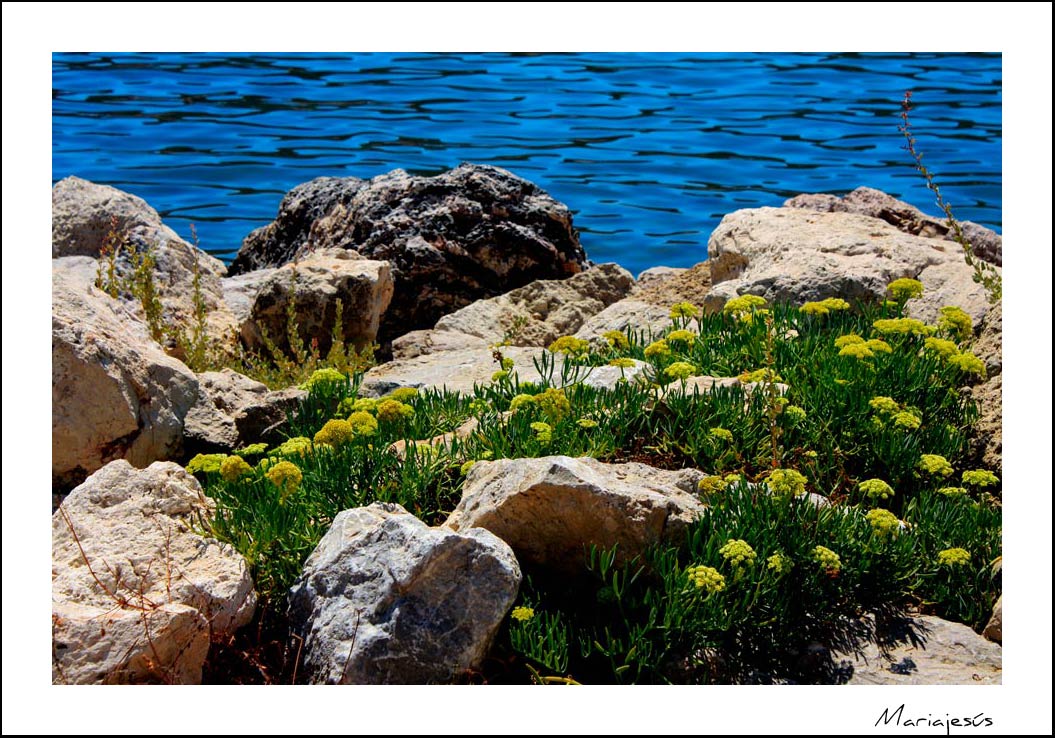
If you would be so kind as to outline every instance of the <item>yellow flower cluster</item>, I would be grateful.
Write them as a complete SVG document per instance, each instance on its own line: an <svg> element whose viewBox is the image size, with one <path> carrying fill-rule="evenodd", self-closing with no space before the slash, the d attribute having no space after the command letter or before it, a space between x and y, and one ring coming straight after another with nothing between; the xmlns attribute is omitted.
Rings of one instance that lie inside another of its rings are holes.
<svg viewBox="0 0 1055 738"><path fill-rule="evenodd" d="M880 339L870 339L864 343L869 349L875 353L892 353L893 349L888 343Z"/></svg>
<svg viewBox="0 0 1055 738"><path fill-rule="evenodd" d="M318 386L327 384L344 383L347 381L347 376L335 369L329 368L323 368L315 371L305 383L301 385L301 389L310 390Z"/></svg>
<svg viewBox="0 0 1055 738"><path fill-rule="evenodd" d="M733 298L728 300L723 308L723 312L734 317L740 317L766 305L766 300L759 296L748 294Z"/></svg>
<svg viewBox="0 0 1055 738"><path fill-rule="evenodd" d="M944 456L933 454L922 454L918 463L918 468L927 474L934 476L948 477L953 473L953 469L951 465Z"/></svg>
<svg viewBox="0 0 1055 738"><path fill-rule="evenodd" d="M959 348L955 342L951 340L934 337L926 337L924 344L925 350L931 351L938 355L941 359L947 359L960 353Z"/></svg>
<svg viewBox="0 0 1055 738"><path fill-rule="evenodd" d="M660 358L670 356L671 350L666 340L657 340L646 346L643 353L647 359Z"/></svg>
<svg viewBox="0 0 1055 738"><path fill-rule="evenodd" d="M337 446L353 441L356 435L354 428L347 420L334 419L326 422L322 428L314 435L314 442L317 444L324 443L333 446Z"/></svg>
<svg viewBox="0 0 1055 738"><path fill-rule="evenodd" d="M573 357L582 357L589 353L589 341L572 336L567 335L559 338L550 344L549 351L556 353L561 353Z"/></svg>
<svg viewBox="0 0 1055 738"><path fill-rule="evenodd" d="M690 347L693 346L697 335L691 331L682 329L671 331L666 337L666 341L674 343L681 343Z"/></svg>
<svg viewBox="0 0 1055 738"><path fill-rule="evenodd" d="M268 443L259 443L249 444L239 449L235 449L233 453L243 456L254 456L262 454L268 449Z"/></svg>
<svg viewBox="0 0 1055 738"><path fill-rule="evenodd" d="M821 565L825 569L830 572L837 572L841 570L841 559L838 554L824 546L818 545L811 551L811 557Z"/></svg>
<svg viewBox="0 0 1055 738"><path fill-rule="evenodd" d="M801 407L794 405L789 405L784 408L782 413L790 425L797 425L802 422L807 418L807 412Z"/></svg>
<svg viewBox="0 0 1055 738"><path fill-rule="evenodd" d="M875 535L879 538L891 538L897 535L900 529L900 521L894 514L884 509L876 508L871 510L866 514L866 518L870 524Z"/></svg>
<svg viewBox="0 0 1055 738"><path fill-rule="evenodd" d="M397 422L403 420L412 418L415 413L414 408L395 399L384 399L378 403L376 411L377 419L382 422Z"/></svg>
<svg viewBox="0 0 1055 738"><path fill-rule="evenodd" d="M889 284L887 288L894 300L900 302L904 302L908 300L922 296L924 289L923 284L918 280L907 278L901 278L895 280Z"/></svg>
<svg viewBox="0 0 1055 738"><path fill-rule="evenodd" d="M933 328L916 319L910 318L898 318L894 319L879 319L873 322L873 327L880 333L886 335L890 334L927 336L933 332Z"/></svg>
<svg viewBox="0 0 1055 738"><path fill-rule="evenodd" d="M338 412L342 414L356 412L363 412L374 413L380 400L373 398L345 398L338 406Z"/></svg>
<svg viewBox="0 0 1055 738"><path fill-rule="evenodd" d="M548 444L552 441L552 434L553 430L552 426L544 422L534 422L530 424L530 428L535 432L537 441L543 445Z"/></svg>
<svg viewBox="0 0 1055 738"><path fill-rule="evenodd" d="M296 492L302 482L303 476L301 470L295 465L288 461L281 461L269 468L266 474L267 477L281 493L281 500L283 501L290 495Z"/></svg>
<svg viewBox="0 0 1055 738"><path fill-rule="evenodd" d="M510 616L517 621L524 622L533 619L535 613L532 607L518 606L513 609Z"/></svg>
<svg viewBox="0 0 1055 738"><path fill-rule="evenodd" d="M277 447L274 451L276 455L285 457L294 456L303 457L309 455L312 451L312 444L311 439L302 436L289 438Z"/></svg>
<svg viewBox="0 0 1055 738"><path fill-rule="evenodd" d="M371 414L365 411L358 411L353 413L349 416L348 421L357 436L371 436L376 434L378 427L378 422Z"/></svg>
<svg viewBox="0 0 1055 738"><path fill-rule="evenodd" d="M972 470L968 471L964 471L962 475L962 484L983 488L985 487L994 486L999 483L998 476L987 470Z"/></svg>
<svg viewBox="0 0 1055 738"><path fill-rule="evenodd" d="M855 343L846 345L840 349L839 356L855 358L860 360L873 358L875 354L872 349L868 347L866 343Z"/></svg>
<svg viewBox="0 0 1055 738"><path fill-rule="evenodd" d="M558 423L565 417L571 413L571 405L563 389L549 388L534 396L534 402L540 409L551 423Z"/></svg>
<svg viewBox="0 0 1055 738"><path fill-rule="evenodd" d="M635 367L635 362L632 358L624 357L620 357L609 360L608 364L623 369Z"/></svg>
<svg viewBox="0 0 1055 738"><path fill-rule="evenodd" d="M684 380L694 375L697 369L691 363L680 361L673 363L663 371L671 380Z"/></svg>
<svg viewBox="0 0 1055 738"><path fill-rule="evenodd" d="M869 498L886 500L890 498L894 495L894 491L887 482L880 479L872 478L859 483L858 487L859 491Z"/></svg>
<svg viewBox="0 0 1055 738"><path fill-rule="evenodd" d="M229 482L234 482L242 477L252 473L252 467L240 456L236 455L232 455L223 460L219 470L223 479Z"/></svg>
<svg viewBox="0 0 1055 738"><path fill-rule="evenodd" d="M843 335L835 339L834 344L836 348L845 348L846 346L865 343L865 339L858 335L854 333Z"/></svg>
<svg viewBox="0 0 1055 738"><path fill-rule="evenodd" d="M473 467L477 462L474 460L468 460L461 465L459 471L462 476L466 476Z"/></svg>
<svg viewBox="0 0 1055 738"><path fill-rule="evenodd" d="M625 350L629 348L629 341L627 336L623 331L611 330L603 333L602 336L607 342L612 349Z"/></svg>
<svg viewBox="0 0 1055 738"><path fill-rule="evenodd" d="M968 490L962 487L944 487L937 490L938 493L951 498L955 498L966 497L968 494Z"/></svg>
<svg viewBox="0 0 1055 738"><path fill-rule="evenodd" d="M850 306L848 302L840 298L828 298L824 300L807 302L800 307L800 311L806 314L823 316L833 311L849 310Z"/></svg>
<svg viewBox="0 0 1055 738"><path fill-rule="evenodd" d="M728 487L740 483L742 480L742 475L734 473L730 473L724 477L724 481L727 488Z"/></svg>
<svg viewBox="0 0 1055 738"><path fill-rule="evenodd" d="M388 398L403 403L407 403L419 397L420 396L419 389L412 387L402 387L394 390L386 397Z"/></svg>
<svg viewBox="0 0 1055 738"><path fill-rule="evenodd" d="M788 572L793 568L794 564L790 557L785 556L780 551L767 558L767 569L773 571L778 575L782 575Z"/></svg>
<svg viewBox="0 0 1055 738"><path fill-rule="evenodd" d="M777 382L783 381L781 376L769 368L763 368L752 371L741 373L737 378L743 384L768 381Z"/></svg>
<svg viewBox="0 0 1055 738"><path fill-rule="evenodd" d="M894 425L907 430L915 430L921 427L922 421L920 417L912 412L905 410L895 414L893 418Z"/></svg>
<svg viewBox="0 0 1055 738"><path fill-rule="evenodd" d="M784 497L795 497L805 493L806 477L794 469L774 469L769 475L766 482L773 494Z"/></svg>
<svg viewBox="0 0 1055 738"><path fill-rule="evenodd" d="M972 353L967 351L948 357L948 363L957 368L964 373L971 374L984 378L986 377L986 370L984 362Z"/></svg>
<svg viewBox="0 0 1055 738"><path fill-rule="evenodd" d="M220 471L222 463L227 457L227 454L217 453L212 454L198 454L189 461L185 468L188 472L192 474L200 472L207 473L216 473Z"/></svg>
<svg viewBox="0 0 1055 738"><path fill-rule="evenodd" d="M717 494L725 490L727 483L722 477L715 475L710 475L702 478L698 483L697 487L701 496L706 498Z"/></svg>
<svg viewBox="0 0 1055 738"><path fill-rule="evenodd" d="M958 567L967 566L970 562L970 556L969 552L962 548L956 548L944 549L937 554L938 565L950 567Z"/></svg>
<svg viewBox="0 0 1055 738"><path fill-rule="evenodd" d="M693 304L689 302L678 302L671 306L669 315L671 319L688 318L696 318L699 313L698 308Z"/></svg>
<svg viewBox="0 0 1055 738"><path fill-rule="evenodd" d="M500 362L501 368L506 371L511 371L514 367L515 363L513 359L509 357L503 357Z"/></svg>
<svg viewBox="0 0 1055 738"><path fill-rule="evenodd" d="M501 382L506 379L509 375L509 371L502 369L504 370L498 370L493 373L491 377L491 382L497 383Z"/></svg>
<svg viewBox="0 0 1055 738"><path fill-rule="evenodd" d="M732 443L734 439L732 432L724 428L718 427L710 429L709 434L713 437L728 443Z"/></svg>
<svg viewBox="0 0 1055 738"><path fill-rule="evenodd" d="M698 565L688 567L685 572L689 581L698 589L702 589L711 594L723 591L726 585L725 577L714 568L708 566Z"/></svg>
<svg viewBox="0 0 1055 738"><path fill-rule="evenodd" d="M587 418L581 418L576 421L576 423L579 427L587 430L595 428L598 426L598 422L595 420Z"/></svg>
<svg viewBox="0 0 1055 738"><path fill-rule="evenodd" d="M940 309L940 316L938 322L938 327L943 330L954 336L960 341L967 341L973 334L973 323L970 315L958 307L950 306L945 306Z"/></svg>
<svg viewBox="0 0 1055 738"><path fill-rule="evenodd" d="M511 399L509 410L515 413L521 409L534 404L535 400L534 396L527 394L518 394Z"/></svg>
<svg viewBox="0 0 1055 738"><path fill-rule="evenodd" d="M870 407L875 411L883 414L890 415L897 413L900 409L900 405L896 401L889 397L885 396L879 396L871 399L869 402Z"/></svg>
<svg viewBox="0 0 1055 738"><path fill-rule="evenodd" d="M729 539L726 544L719 549L719 553L732 567L736 568L746 566L753 566L757 557L756 553L750 545L745 541L741 539Z"/></svg>

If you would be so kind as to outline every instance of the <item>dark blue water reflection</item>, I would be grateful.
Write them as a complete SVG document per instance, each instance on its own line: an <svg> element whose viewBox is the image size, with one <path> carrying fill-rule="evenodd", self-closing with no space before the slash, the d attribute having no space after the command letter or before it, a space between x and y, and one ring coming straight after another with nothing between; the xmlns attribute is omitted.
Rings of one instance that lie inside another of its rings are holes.
<svg viewBox="0 0 1055 738"><path fill-rule="evenodd" d="M229 259L248 231L271 220L284 191L319 175L370 177L395 168L431 174L467 161L499 165L539 184L574 210L587 252L595 261L618 261L634 271L657 264L688 266L704 258L707 237L722 215L738 208L778 204L788 196L805 191L845 192L863 184L880 188L933 212L932 199L911 167L897 128L902 91L915 90L915 126L921 147L959 216L998 228L1001 224L1001 61L999 55L913 54L339 54L56 54L53 58L53 178L74 174L142 195L185 237L194 221L206 249Z"/></svg>

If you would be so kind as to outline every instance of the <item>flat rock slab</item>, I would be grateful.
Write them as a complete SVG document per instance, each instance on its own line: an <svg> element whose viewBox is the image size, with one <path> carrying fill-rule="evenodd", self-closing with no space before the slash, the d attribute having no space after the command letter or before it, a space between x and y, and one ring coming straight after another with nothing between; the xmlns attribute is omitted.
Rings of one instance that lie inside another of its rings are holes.
<svg viewBox="0 0 1055 738"><path fill-rule="evenodd" d="M633 557L660 540L677 539L705 508L694 492L703 474L695 470L666 471L638 463L608 464L586 457L553 456L530 459L507 459L476 463L468 473L460 503L444 525L454 530L484 527L512 546L520 561L573 573L584 569L586 549L592 544L605 549L618 545L621 559Z"/></svg>
<svg viewBox="0 0 1055 738"><path fill-rule="evenodd" d="M947 621L933 616L921 616L912 620L903 627L896 628L885 634L892 642L885 654L876 644L870 644L860 656L833 653L836 662L852 666L852 675L847 683L871 685L889 684L906 685L959 685L1000 684L1002 669L1002 646L985 639L966 625Z"/></svg>
<svg viewBox="0 0 1055 738"><path fill-rule="evenodd" d="M70 493L52 519L53 680L57 683L199 682L211 635L231 633L252 619L257 597L244 559L228 545L192 532L211 513L212 501L204 495L196 479L175 463L160 461L141 471L122 460L106 465Z"/></svg>
<svg viewBox="0 0 1055 738"><path fill-rule="evenodd" d="M520 568L510 548L491 533L478 528L460 531L429 527L398 505L378 503L341 512L306 563L303 574L290 592L291 624L304 635L303 666L311 683L378 684L443 684L480 665L494 636L513 603L521 580Z"/></svg>

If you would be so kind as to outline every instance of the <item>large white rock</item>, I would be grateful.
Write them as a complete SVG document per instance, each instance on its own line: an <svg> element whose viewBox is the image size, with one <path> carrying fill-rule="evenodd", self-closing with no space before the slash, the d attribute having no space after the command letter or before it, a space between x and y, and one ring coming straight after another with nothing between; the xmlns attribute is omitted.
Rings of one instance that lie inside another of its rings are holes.
<svg viewBox="0 0 1055 738"><path fill-rule="evenodd" d="M555 456L529 459L507 459L474 464L465 482L461 501L444 525L456 531L484 527L512 546L520 561L574 573L584 568L586 551L591 544L605 549L617 545L621 559L633 557L660 540L676 540L705 508L694 492L704 473L694 470L666 471L638 463L608 464L589 458Z"/></svg>
<svg viewBox="0 0 1055 738"><path fill-rule="evenodd" d="M818 212L796 208L756 208L736 211L724 217L709 239L708 250L713 284L706 302L712 308L720 308L726 300L747 293L760 295L770 301L788 301L794 304L831 297L885 299L887 285L896 278L907 277L920 279L926 288L923 298L909 302L909 315L927 321L936 320L940 306L953 305L963 308L978 322L988 309L984 288L973 281L973 270L964 263L961 249L955 242L906 234L878 218L844 212Z"/></svg>
<svg viewBox="0 0 1055 738"><path fill-rule="evenodd" d="M433 330L412 332L393 341L393 353L396 358L411 358L449 345L458 348L473 346L488 346L509 340L510 345L545 347L561 336L574 334L587 319L628 294L635 282L630 273L616 264L600 264L563 280L539 280L496 297L477 301L440 319Z"/></svg>
<svg viewBox="0 0 1055 738"><path fill-rule="evenodd" d="M890 644L885 651L874 643L867 645L859 654L832 653L836 663L844 668L853 667L848 684L952 685L1001 684L1002 647L975 633L969 626L926 615L914 618L907 623L887 630L882 636Z"/></svg>
<svg viewBox="0 0 1055 738"><path fill-rule="evenodd" d="M239 326L242 342L251 350L265 350L263 335L265 330L278 347L287 351L287 313L291 285L295 283L296 321L305 346L316 340L323 357L331 346L336 317L336 302L341 299L343 339L360 350L376 340L380 321L394 293L389 262L364 259L355 252L342 249L325 249L309 254L299 261L276 268L262 269L223 280L224 297Z"/></svg>
<svg viewBox="0 0 1055 738"><path fill-rule="evenodd" d="M194 533L213 507L194 478L174 462L158 462L141 471L122 460L110 463L73 490L52 517L53 680L58 683L122 683L152 681L198 682L211 635L230 634L252 618L257 597L244 559L230 546Z"/></svg>
<svg viewBox="0 0 1055 738"><path fill-rule="evenodd" d="M227 271L222 262L183 240L164 223L156 210L140 198L115 188L71 176L56 182L52 192L52 258L72 256L97 257L115 224L118 236L140 249L152 248L156 262L154 280L168 325L180 325L189 330L193 322L194 304L193 276L195 263L199 268L201 293L208 311L207 332L224 347L230 344L235 323L223 300L220 279ZM119 274L127 276L131 269L126 248L119 262Z"/></svg>
<svg viewBox="0 0 1055 738"><path fill-rule="evenodd" d="M508 546L486 530L474 529L457 533L445 528L430 528L396 504L378 503L341 512L306 563L304 571L290 593L291 623L304 635L303 667L312 683L381 684L421 684L450 682L468 670L478 667L516 596L521 579L520 567Z"/></svg>
<svg viewBox="0 0 1055 738"><path fill-rule="evenodd" d="M374 367L365 373L360 389L360 394L367 397L379 397L402 387L422 389L445 389L454 393L471 394L475 385L488 385L501 366L495 361L492 349L479 348L475 349L453 350L421 355L408 359L399 359ZM553 369L546 374L554 386L565 386L579 382L596 388L611 389L622 379L633 381L640 377L647 365L636 360L634 366L621 370L616 366L582 367L569 368L567 374L563 372L563 355L551 353L544 349L521 347L502 347L501 354L515 363L510 373L515 373L521 383L539 383L544 379L538 368L543 359L552 363Z"/></svg>
<svg viewBox="0 0 1055 738"><path fill-rule="evenodd" d="M146 327L120 301L114 300L92 287L83 256L53 259L52 356L52 474L55 485L68 488L113 459L124 458L140 468L158 460L172 458L180 453L185 416L198 397L198 381L183 363L169 356L150 337Z"/></svg>

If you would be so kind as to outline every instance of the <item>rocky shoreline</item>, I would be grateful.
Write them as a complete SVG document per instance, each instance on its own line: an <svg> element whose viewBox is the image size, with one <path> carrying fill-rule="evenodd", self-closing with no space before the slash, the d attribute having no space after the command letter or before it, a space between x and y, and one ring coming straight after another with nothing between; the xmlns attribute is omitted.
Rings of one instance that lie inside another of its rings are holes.
<svg viewBox="0 0 1055 738"><path fill-rule="evenodd" d="M413 177L399 170L370 180L318 178L288 192L274 222L248 235L230 268L178 237L143 199L71 176L53 188L53 501L53 592L53 679L58 684L154 681L161 665L174 682L199 682L210 648L253 619L257 599L245 560L231 546L204 535L200 522L215 504L183 466L192 456L282 440L287 416L308 393L299 387L272 388L230 369L194 372L173 344L155 336L140 301L99 288L100 275L137 275L134 249L109 258L116 237L152 252L159 319L189 335L199 328L215 350L233 356L275 345L285 353L296 349L284 328L292 314L305 342L324 356L338 339L361 351L377 343L383 362L365 372L359 394L366 398L432 388L464 393L492 380L496 344L522 382L536 382L538 356L559 366L565 356L546 349L564 335L592 342L607 331L657 333L672 327L671 307L687 300L713 313L743 294L797 304L833 298L882 301L896 278L919 279L927 291L908 305L908 316L933 323L944 305L960 306L974 323L974 345L987 377L969 389L981 415L972 432L971 461L1001 474L1001 308L990 304L943 223L879 191L861 188L845 196L799 195L780 206L729 213L708 239L708 260L689 269L655 267L635 277L616 264L591 264L577 236L569 209L526 180L494 167L466 164L435 177ZM521 585L521 564L575 569L573 550L584 540L603 540L631 552L681 529L702 509L695 491L705 473L555 456L482 462L468 472L461 502L443 526L428 527L400 505L380 502L342 512L311 556L290 597L290 623L306 636L303 667L317 683L441 683L479 665ZM858 653L856 683L999 683L1000 605L984 635L928 615L917 622L936 635L929 649L898 653L920 666L912 675L868 666ZM979 258L1001 264L1001 236L971 223L967 230ZM593 371L589 386L614 388L645 365ZM567 490L559 508L548 508L532 493L538 487ZM418 605L395 614L385 610L409 591ZM445 620L444 639L421 637L437 619ZM369 585L333 590L351 572ZM730 378L693 377L708 389Z"/></svg>

